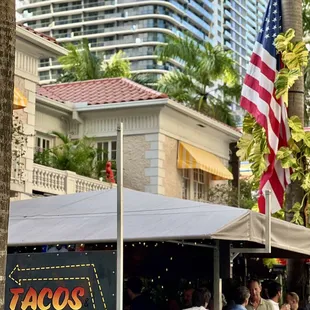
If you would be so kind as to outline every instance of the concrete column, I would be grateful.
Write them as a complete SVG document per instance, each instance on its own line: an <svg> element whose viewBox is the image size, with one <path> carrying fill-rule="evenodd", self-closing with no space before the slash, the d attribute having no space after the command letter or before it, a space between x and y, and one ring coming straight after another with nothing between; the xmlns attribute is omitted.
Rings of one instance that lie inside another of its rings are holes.
<svg viewBox="0 0 310 310"><path fill-rule="evenodd" d="M76 192L76 173L74 172L69 171L65 171L66 175L65 185L66 193L67 194L77 193Z"/></svg>

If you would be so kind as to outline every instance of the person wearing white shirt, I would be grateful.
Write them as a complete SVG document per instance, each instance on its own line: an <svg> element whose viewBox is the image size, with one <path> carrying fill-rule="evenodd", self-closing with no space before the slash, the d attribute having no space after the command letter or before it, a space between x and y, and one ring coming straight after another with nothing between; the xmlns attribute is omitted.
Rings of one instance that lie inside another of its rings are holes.
<svg viewBox="0 0 310 310"><path fill-rule="evenodd" d="M278 282L274 281L270 281L268 284L268 291L269 301L271 304L274 310L280 310L279 302L280 302L282 294L282 288L280 284ZM281 306L281 310L287 309L286 305Z"/></svg>

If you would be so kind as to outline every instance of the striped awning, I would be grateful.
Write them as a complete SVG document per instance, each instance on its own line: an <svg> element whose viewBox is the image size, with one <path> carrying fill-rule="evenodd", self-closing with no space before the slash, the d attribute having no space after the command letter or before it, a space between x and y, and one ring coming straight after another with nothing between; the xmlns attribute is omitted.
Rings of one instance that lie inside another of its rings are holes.
<svg viewBox="0 0 310 310"><path fill-rule="evenodd" d="M233 176L231 172L227 169L218 157L208 152L190 145L183 142L179 142L178 156L178 160L177 164L179 169L200 169L209 173L217 177L217 179L228 180L232 180Z"/></svg>
<svg viewBox="0 0 310 310"><path fill-rule="evenodd" d="M18 109L22 109L27 107L28 100L27 99L21 92L18 88L15 87L14 90L14 95L13 108L14 110Z"/></svg>

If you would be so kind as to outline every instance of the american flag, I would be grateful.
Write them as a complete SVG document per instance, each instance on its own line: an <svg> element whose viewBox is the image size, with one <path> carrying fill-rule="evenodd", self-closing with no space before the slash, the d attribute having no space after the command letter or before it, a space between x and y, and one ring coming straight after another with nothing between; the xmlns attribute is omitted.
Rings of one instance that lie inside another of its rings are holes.
<svg viewBox="0 0 310 310"><path fill-rule="evenodd" d="M281 0L270 0L265 14L263 22L256 41L242 89L241 106L250 113L265 130L270 154L266 157L267 169L262 176L260 181L258 205L261 213L265 213L265 201L264 194L266 190L271 190L271 207L273 213L278 211L282 208L283 204L285 190L290 181L290 170L282 168L280 162L276 159L276 155L279 148L283 146L287 146L290 135L288 124L287 109L282 100L277 100L275 96L275 90L274 83L276 78L276 74L280 67L281 63L280 58L276 51L274 41L278 34L282 32L282 15Z"/></svg>

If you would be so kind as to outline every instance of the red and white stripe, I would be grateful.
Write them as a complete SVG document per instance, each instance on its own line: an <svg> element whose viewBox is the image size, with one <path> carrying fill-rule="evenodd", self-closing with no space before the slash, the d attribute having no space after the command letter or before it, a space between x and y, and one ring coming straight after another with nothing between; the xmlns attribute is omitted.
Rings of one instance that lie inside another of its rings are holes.
<svg viewBox="0 0 310 310"><path fill-rule="evenodd" d="M290 170L282 168L280 162L276 160L276 155L280 147L287 146L290 135L290 131L288 125L287 109L282 100L277 100L275 96L275 88L274 83L276 78L277 68L277 60L258 42L256 42L242 90L241 106L254 116L256 120L266 131L268 145L270 152L266 157L267 169L262 176L260 183L258 204L261 213L265 213L265 201L264 194L266 190L271 190L271 208L273 213L279 211L283 205L285 189L290 182Z"/></svg>

